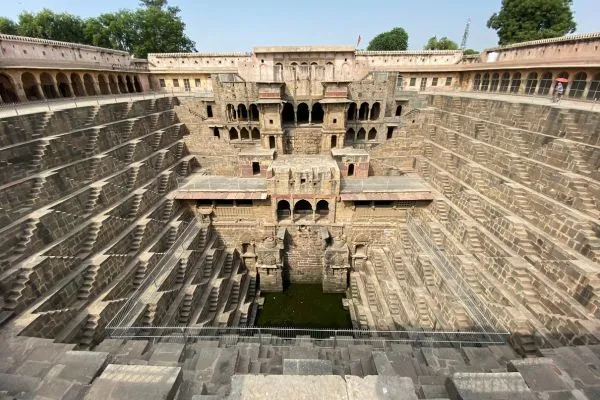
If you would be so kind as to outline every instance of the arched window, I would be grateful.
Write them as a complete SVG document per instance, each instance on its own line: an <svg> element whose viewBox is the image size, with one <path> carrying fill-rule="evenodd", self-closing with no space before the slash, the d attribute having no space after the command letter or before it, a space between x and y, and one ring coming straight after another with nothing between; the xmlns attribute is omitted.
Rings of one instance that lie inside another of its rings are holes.
<svg viewBox="0 0 600 400"><path fill-rule="evenodd" d="M230 121L235 121L237 118L237 113L235 107L231 104L227 104L226 109L227 119Z"/></svg>
<svg viewBox="0 0 600 400"><path fill-rule="evenodd" d="M519 72L515 72L512 77L511 85L510 90L511 93L518 93L521 85L521 73Z"/></svg>
<svg viewBox="0 0 600 400"><path fill-rule="evenodd" d="M481 80L481 75L480 73L476 73L474 77L472 90L475 91L476 91L480 90Z"/></svg>
<svg viewBox="0 0 600 400"><path fill-rule="evenodd" d="M349 106L347 113L347 120L349 121L353 121L356 119L356 115L357 107L356 103L350 103Z"/></svg>
<svg viewBox="0 0 600 400"><path fill-rule="evenodd" d="M126 81L128 92L131 93L135 92L133 82L131 76L127 75L126 77Z"/></svg>
<svg viewBox="0 0 600 400"><path fill-rule="evenodd" d="M334 80L334 65L332 62L328 62L325 67L325 80L332 81Z"/></svg>
<svg viewBox="0 0 600 400"><path fill-rule="evenodd" d="M285 103L283 107L282 114L282 123L285 124L293 124L295 121L295 114L293 105L290 103Z"/></svg>
<svg viewBox="0 0 600 400"><path fill-rule="evenodd" d="M85 96L85 92L81 78L78 74L72 72L71 76L71 80L73 91L75 95L75 96L80 97Z"/></svg>
<svg viewBox="0 0 600 400"><path fill-rule="evenodd" d="M276 63L274 67L274 73L275 81L279 82L283 81L283 64L281 63Z"/></svg>
<svg viewBox="0 0 600 400"><path fill-rule="evenodd" d="M289 74L288 80L296 80L297 78L297 65L299 65L295 62L290 63Z"/></svg>
<svg viewBox="0 0 600 400"><path fill-rule="evenodd" d="M244 120L244 121L248 119L248 114L246 106L243 104L239 104L238 107L238 113L237 113L239 121L240 120Z"/></svg>
<svg viewBox="0 0 600 400"><path fill-rule="evenodd" d="M535 72L530 72L527 77L525 89L525 94L530 95L534 94L538 81L538 74Z"/></svg>
<svg viewBox="0 0 600 400"><path fill-rule="evenodd" d="M360 128L357 134L356 140L359 141L364 141L366 137L366 132L364 128Z"/></svg>
<svg viewBox="0 0 600 400"><path fill-rule="evenodd" d="M354 175L354 171L355 167L353 163L352 163L348 165L347 176L352 176Z"/></svg>
<svg viewBox="0 0 600 400"><path fill-rule="evenodd" d="M142 89L139 78L138 76L134 76L133 79L134 87L136 92L142 92Z"/></svg>
<svg viewBox="0 0 600 400"><path fill-rule="evenodd" d="M544 72L541 77L537 95L546 95L550 93L550 88L551 90L553 80L552 77L552 73L550 72Z"/></svg>
<svg viewBox="0 0 600 400"><path fill-rule="evenodd" d="M101 94L106 95L110 94L108 84L104 75L103 74L99 74L98 77L98 82Z"/></svg>
<svg viewBox="0 0 600 400"><path fill-rule="evenodd" d="M395 116L401 116L402 112L402 105L399 105L396 107Z"/></svg>
<svg viewBox="0 0 600 400"><path fill-rule="evenodd" d="M316 214L321 218L327 218L329 214L329 203L325 200L319 200L316 205L315 210L316 210Z"/></svg>
<svg viewBox="0 0 600 400"><path fill-rule="evenodd" d="M370 120L377 120L379 119L380 109L380 104L379 102L375 102L372 107L370 113Z"/></svg>
<svg viewBox="0 0 600 400"><path fill-rule="evenodd" d="M298 105L297 112L297 122L298 124L307 123L309 122L309 108L307 104L305 103L301 103Z"/></svg>
<svg viewBox="0 0 600 400"><path fill-rule="evenodd" d="M251 136L252 140L260 140L260 131L256 127L251 130Z"/></svg>
<svg viewBox="0 0 600 400"><path fill-rule="evenodd" d="M239 138L237 129L232 127L229 131L229 139L232 140L238 140Z"/></svg>
<svg viewBox="0 0 600 400"><path fill-rule="evenodd" d="M118 87L116 79L114 75L109 75L109 84L110 90L112 94L118 94Z"/></svg>
<svg viewBox="0 0 600 400"><path fill-rule="evenodd" d="M312 214L313 208L312 210L312 205L306 200L300 200L295 203L294 208L294 214Z"/></svg>
<svg viewBox="0 0 600 400"><path fill-rule="evenodd" d="M250 139L250 135L248 131L244 126L240 131L240 138L243 140L248 140Z"/></svg>
<svg viewBox="0 0 600 400"><path fill-rule="evenodd" d="M322 105L318 102L317 102L313 104L312 109L311 118L311 122L315 124L321 124L323 123L324 113Z"/></svg>
<svg viewBox="0 0 600 400"><path fill-rule="evenodd" d="M55 87L54 82L50 74L46 72L40 73L40 80L42 91L44 95L47 99L54 99L58 97L58 93L56 91Z"/></svg>
<svg viewBox="0 0 600 400"><path fill-rule="evenodd" d="M364 102L360 106L358 119L361 120L367 120L369 113L369 107L368 103Z"/></svg>
<svg viewBox="0 0 600 400"><path fill-rule="evenodd" d="M590 87L588 91L587 98L589 100L600 100L600 73L599 73L595 75L590 84Z"/></svg>
<svg viewBox="0 0 600 400"><path fill-rule="evenodd" d="M93 77L89 74L85 74L83 79L86 93L89 97L89 95L94 95L96 94L94 86Z"/></svg>
<svg viewBox="0 0 600 400"><path fill-rule="evenodd" d="M118 82L118 85L120 93L128 93L124 78L120 75L119 74L117 78Z"/></svg>
<svg viewBox="0 0 600 400"><path fill-rule="evenodd" d="M377 132L375 128L371 128L368 133L368 140L375 140L377 136Z"/></svg>
<svg viewBox="0 0 600 400"><path fill-rule="evenodd" d="M12 80L9 76L4 74L0 74L0 96L1 100L5 103L14 103L19 102L18 95L17 97L15 86Z"/></svg>
<svg viewBox="0 0 600 400"><path fill-rule="evenodd" d="M21 78L23 89L26 95L27 99L31 101L33 100L37 100L44 99L38 83L34 75L30 72L26 72L22 74Z"/></svg>
<svg viewBox="0 0 600 400"><path fill-rule="evenodd" d="M259 119L259 112L258 108L256 104L251 104L249 108L249 116L251 121L258 121Z"/></svg>
<svg viewBox="0 0 600 400"><path fill-rule="evenodd" d="M60 96L63 97L69 97L73 96L73 94L71 90L68 77L63 73L61 72L56 75L56 79L58 91Z"/></svg>
<svg viewBox="0 0 600 400"><path fill-rule="evenodd" d="M492 74L492 77L490 86L490 90L491 92L495 92L498 90L499 82L499 73L496 72Z"/></svg>
<svg viewBox="0 0 600 400"><path fill-rule="evenodd" d="M572 98L581 98L587 84L587 74L584 72L578 72L574 77L569 91L568 96Z"/></svg>
<svg viewBox="0 0 600 400"><path fill-rule="evenodd" d="M487 72L483 74L481 89L481 91L488 91L490 80L490 76Z"/></svg>
<svg viewBox="0 0 600 400"><path fill-rule="evenodd" d="M354 142L355 138L355 133L354 129L351 128L346 132L345 137L345 144L346 146L350 145Z"/></svg>
<svg viewBox="0 0 600 400"><path fill-rule="evenodd" d="M277 214L278 220L289 219L291 214L290 210L290 203L286 200L280 200L277 204Z"/></svg>
<svg viewBox="0 0 600 400"><path fill-rule="evenodd" d="M502 75L502 77L500 83L499 91L502 92L507 92L509 86L510 80L510 73L508 72L504 72Z"/></svg>

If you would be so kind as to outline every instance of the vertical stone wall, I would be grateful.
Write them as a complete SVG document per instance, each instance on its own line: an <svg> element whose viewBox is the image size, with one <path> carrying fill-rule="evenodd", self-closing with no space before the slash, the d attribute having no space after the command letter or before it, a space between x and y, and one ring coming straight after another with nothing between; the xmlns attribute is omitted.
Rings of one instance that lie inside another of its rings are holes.
<svg viewBox="0 0 600 400"><path fill-rule="evenodd" d="M284 270L286 270L291 283L321 283L322 279L324 249L320 231L321 227L307 226L305 227L292 227L287 230L285 246Z"/></svg>

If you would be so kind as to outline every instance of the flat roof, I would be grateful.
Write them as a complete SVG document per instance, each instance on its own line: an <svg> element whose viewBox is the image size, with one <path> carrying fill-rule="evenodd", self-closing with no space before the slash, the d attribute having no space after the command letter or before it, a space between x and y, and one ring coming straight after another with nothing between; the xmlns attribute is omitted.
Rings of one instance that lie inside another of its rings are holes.
<svg viewBox="0 0 600 400"><path fill-rule="evenodd" d="M340 194L361 193L387 193L410 192L432 192L432 188L421 178L415 175L406 175L402 176L375 176L364 178L342 178Z"/></svg>
<svg viewBox="0 0 600 400"><path fill-rule="evenodd" d="M296 46L263 46L253 47L253 53L295 53L318 52L355 52L355 47L351 45L313 45L305 46L300 45Z"/></svg>
<svg viewBox="0 0 600 400"><path fill-rule="evenodd" d="M364 156L368 156L369 154L366 150L362 149L355 148L349 147L345 147L343 148L333 148L332 147L331 152L333 156L353 155Z"/></svg>
<svg viewBox="0 0 600 400"><path fill-rule="evenodd" d="M190 192L198 192L214 193L221 192L234 193L257 192L264 192L266 195L267 186L267 182L266 178L249 178L221 176L192 175L182 187L177 190L176 197L181 193Z"/></svg>

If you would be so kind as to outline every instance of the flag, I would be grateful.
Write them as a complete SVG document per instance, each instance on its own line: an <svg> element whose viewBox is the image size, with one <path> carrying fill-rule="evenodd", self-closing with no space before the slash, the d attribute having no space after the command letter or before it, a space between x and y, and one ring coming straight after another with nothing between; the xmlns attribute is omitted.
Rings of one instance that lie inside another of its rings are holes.
<svg viewBox="0 0 600 400"><path fill-rule="evenodd" d="M360 34L359 34L357 43L356 47L358 47L362 39Z"/></svg>

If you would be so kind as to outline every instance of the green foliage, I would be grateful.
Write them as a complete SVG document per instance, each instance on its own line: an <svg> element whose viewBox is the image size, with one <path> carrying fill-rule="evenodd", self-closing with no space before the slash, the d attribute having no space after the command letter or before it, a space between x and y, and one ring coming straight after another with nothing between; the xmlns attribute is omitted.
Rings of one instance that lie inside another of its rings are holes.
<svg viewBox="0 0 600 400"><path fill-rule="evenodd" d="M458 48L457 43L451 40L446 37L443 37L438 40L436 36L434 36L429 39L427 43L424 47L424 50L457 50Z"/></svg>
<svg viewBox="0 0 600 400"><path fill-rule="evenodd" d="M0 33L12 35L16 35L17 33L17 24L13 21L9 19L4 17L0 17Z"/></svg>
<svg viewBox="0 0 600 400"><path fill-rule="evenodd" d="M45 9L36 14L24 12L19 16L19 23L15 24L8 19L0 17L0 32L5 33L13 32L18 35L93 45L108 48L127 51L139 58L145 58L149 52L178 52L193 51L195 44L184 34L185 26L179 15L180 11L178 7L167 6L167 0L141 0L142 7L135 10L120 10L116 12L103 14L85 20L67 13L55 14L51 10Z"/></svg>
<svg viewBox="0 0 600 400"><path fill-rule="evenodd" d="M406 50L408 46L408 34L404 29L400 27L396 27L390 31L382 33L373 38L368 45L367 50L376 51L389 51Z"/></svg>
<svg viewBox="0 0 600 400"><path fill-rule="evenodd" d="M498 44L502 45L540 39L558 37L575 31L576 27L571 8L573 0L502 0L501 10L490 17L487 23L488 28L496 30L499 38Z"/></svg>
<svg viewBox="0 0 600 400"><path fill-rule="evenodd" d="M481 52L468 48L470 49L465 49L463 52L464 55L475 55L480 53Z"/></svg>

